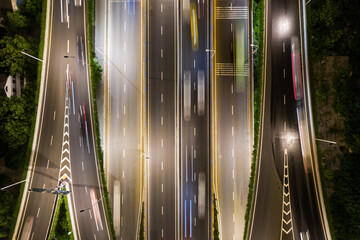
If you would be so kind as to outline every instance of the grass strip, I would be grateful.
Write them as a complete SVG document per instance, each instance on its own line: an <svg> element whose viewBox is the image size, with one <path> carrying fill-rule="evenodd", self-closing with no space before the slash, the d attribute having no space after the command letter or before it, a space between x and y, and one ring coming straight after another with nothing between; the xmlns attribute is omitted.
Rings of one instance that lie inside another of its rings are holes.
<svg viewBox="0 0 360 240"><path fill-rule="evenodd" d="M26 156L24 160L25 161L22 175L22 179L26 179L28 170L28 167L32 151L32 147L33 143L35 130L36 120L37 107L36 107L31 118L31 123L30 134L27 145L26 150ZM40 27L41 32L40 35L39 49L38 58L43 60L44 47L45 37L45 33L47 13L47 0L42 0L42 13ZM15 227L20 208L21 203L24 192L25 182L20 185L20 190L15 208L12 219L12 226L9 233L9 239L11 239L14 232ZM38 106L39 95L40 91L41 80L42 66L42 62L38 61L38 67L36 84L36 88L34 100L34 106Z"/></svg>
<svg viewBox="0 0 360 240"><path fill-rule="evenodd" d="M139 236L139 240L145 240L145 218L144 205L144 201L142 204L142 212L140 226Z"/></svg>
<svg viewBox="0 0 360 240"><path fill-rule="evenodd" d="M67 239L73 240L74 238L73 233L72 235L71 219L70 217L68 204L66 196L58 196L57 204L53 222L51 228L50 234L49 235L49 239L54 240L52 239L63 240Z"/></svg>
<svg viewBox="0 0 360 240"><path fill-rule="evenodd" d="M93 41L93 34L95 27L94 20L95 22L95 5L94 0L87 0L87 25L88 47L88 51L90 63L90 70L91 90L93 110L93 117L95 124L95 133L97 153L100 168L100 172L105 203L106 213L110 228L110 232L112 239L116 239L112 215L108 193L106 183L105 175L104 170L103 151L101 148L100 131L99 126L98 113L96 99L96 89L101 81L102 75L102 69L95 57Z"/></svg>
<svg viewBox="0 0 360 240"><path fill-rule="evenodd" d="M254 34L254 38L258 43L259 48L254 56L254 143L252 152L252 156L251 171L250 176L248 197L245 215L245 223L243 239L247 239L248 235L249 222L252 206L255 180L256 172L256 167L258 155L259 140L260 124L261 117L262 95L263 83L264 61L264 18L265 4L264 0L253 0L252 5L254 20L253 18Z"/></svg>
<svg viewBox="0 0 360 240"><path fill-rule="evenodd" d="M213 218L214 219L213 226L213 240L220 240L219 224L218 219L217 201L217 200L215 196L215 192L213 195L213 215L214 213Z"/></svg>

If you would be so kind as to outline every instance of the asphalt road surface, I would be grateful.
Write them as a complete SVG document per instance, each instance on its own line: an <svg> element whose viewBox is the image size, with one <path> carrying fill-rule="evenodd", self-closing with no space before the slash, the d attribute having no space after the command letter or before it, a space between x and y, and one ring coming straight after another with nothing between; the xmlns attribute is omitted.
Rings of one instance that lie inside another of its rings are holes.
<svg viewBox="0 0 360 240"><path fill-rule="evenodd" d="M252 102L250 93L251 89L249 74L249 55L248 26L249 16L248 1L216 1L216 33L215 37L216 47L216 81L216 100L216 144L217 164L216 169L218 192L218 202L220 217L220 233L222 239L242 239L244 230L244 219L247 201L249 177L250 177L251 155L252 143L251 145L252 124L251 120L252 116L251 107ZM236 47L245 52L245 66L235 71L235 49ZM236 37L238 33L243 34L245 39L244 46L236 45ZM242 78L244 82L245 88L237 92L236 83L236 78ZM239 27L241 23L244 28L240 31Z"/></svg>
<svg viewBox="0 0 360 240"><path fill-rule="evenodd" d="M142 153L140 147L141 111L141 24L141 1L109 1L108 10L108 60L107 64L108 68L108 97L109 109L106 117L108 125L106 128L108 150L107 157L107 180L113 216L114 225L116 236L120 239L136 239L138 228L138 216L140 208L140 157Z"/></svg>
<svg viewBox="0 0 360 240"><path fill-rule="evenodd" d="M147 194L148 194L147 211L147 235L149 239L175 239L177 219L176 214L176 178L177 176L175 144L175 107L176 99L175 82L176 84L175 61L175 6L174 1L170 0L149 0L148 7L148 84L148 122L149 134L148 138L149 152L149 158L147 161L148 170L146 174L148 183Z"/></svg>
<svg viewBox="0 0 360 240"><path fill-rule="evenodd" d="M266 66L266 84L264 104L264 109L261 151L259 162L255 198L254 212L250 228L250 239L262 239L266 238L273 239L300 239L300 234L308 231L311 239L324 239L317 205L314 193L311 173L305 174L301 152L296 111L296 106L292 81L291 54L290 37L294 35L299 36L299 1L284 1L274 0L270 2L267 16L269 25L267 30L268 34Z"/></svg>

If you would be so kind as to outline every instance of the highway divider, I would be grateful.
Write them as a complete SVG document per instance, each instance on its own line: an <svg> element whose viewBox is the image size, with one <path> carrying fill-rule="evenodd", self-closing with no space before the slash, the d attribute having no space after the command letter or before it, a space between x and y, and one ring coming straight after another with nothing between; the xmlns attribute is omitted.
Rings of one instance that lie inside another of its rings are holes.
<svg viewBox="0 0 360 240"><path fill-rule="evenodd" d="M253 12L253 24L254 40L258 42L258 49L254 55L253 60L254 58L254 143L252 153L252 158L250 178L249 185L248 198L245 215L245 224L243 240L248 238L248 234L250 215L252 207L255 179L256 173L256 169L258 154L259 139L262 102L263 79L264 69L264 34L265 18L264 20L265 12L265 0L252 0L252 4L251 9Z"/></svg>
<svg viewBox="0 0 360 240"><path fill-rule="evenodd" d="M95 26L95 5L94 0L87 0L87 32L88 48L88 52L90 63L90 76L91 90L91 94L93 109L93 118L95 122L95 133L97 153L97 157L99 162L101 179L103 191L105 205L106 211L106 216L109 222L110 232L112 239L116 239L112 215L107 187L106 182L104 168L103 151L101 147L100 133L98 115L97 104L95 100L96 98L96 89L101 81L102 75L102 69L95 57L93 39L93 34Z"/></svg>
<svg viewBox="0 0 360 240"><path fill-rule="evenodd" d="M68 239L73 240L74 236L72 231L70 214L68 204L67 196L57 196L58 200L57 202L56 209L51 228L49 236L49 239Z"/></svg>
<svg viewBox="0 0 360 240"><path fill-rule="evenodd" d="M212 208L213 216L213 240L220 240L219 222L218 219L217 201L215 194L214 192L212 200L213 210Z"/></svg>

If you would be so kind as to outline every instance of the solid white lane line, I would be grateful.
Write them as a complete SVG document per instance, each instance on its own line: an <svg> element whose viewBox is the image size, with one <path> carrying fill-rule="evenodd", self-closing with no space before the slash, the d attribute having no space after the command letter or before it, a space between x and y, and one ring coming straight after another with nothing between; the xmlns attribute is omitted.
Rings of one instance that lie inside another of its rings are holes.
<svg viewBox="0 0 360 240"><path fill-rule="evenodd" d="M161 80L163 80L163 71L161 71Z"/></svg>
<svg viewBox="0 0 360 240"><path fill-rule="evenodd" d="M56 117L56 111L54 111L53 118L54 121Z"/></svg>
<svg viewBox="0 0 360 240"><path fill-rule="evenodd" d="M163 6L162 2L160 6L161 10L161 14L163 11Z"/></svg>
<svg viewBox="0 0 360 240"><path fill-rule="evenodd" d="M196 60L194 58L194 69L196 66Z"/></svg>
<svg viewBox="0 0 360 240"><path fill-rule="evenodd" d="M126 20L124 23L124 31L126 31Z"/></svg>
<svg viewBox="0 0 360 240"><path fill-rule="evenodd" d="M123 85L124 93L126 93L126 84Z"/></svg>
<svg viewBox="0 0 360 240"><path fill-rule="evenodd" d="M124 116L126 113L126 105L124 105L123 108Z"/></svg>
<svg viewBox="0 0 360 240"><path fill-rule="evenodd" d="M161 170L163 170L163 160L161 163Z"/></svg>
<svg viewBox="0 0 360 240"><path fill-rule="evenodd" d="M47 170L49 166L49 161L48 159L47 166Z"/></svg>
<svg viewBox="0 0 360 240"><path fill-rule="evenodd" d="M69 40L67 40L67 53L69 53Z"/></svg>
<svg viewBox="0 0 360 240"><path fill-rule="evenodd" d="M38 208L37 214L37 218L38 218L40 210L40 208Z"/></svg>
<svg viewBox="0 0 360 240"><path fill-rule="evenodd" d="M122 177L124 180L124 169L122 173Z"/></svg>
<svg viewBox="0 0 360 240"><path fill-rule="evenodd" d="M163 26L161 26L161 35L163 35Z"/></svg>
<svg viewBox="0 0 360 240"><path fill-rule="evenodd" d="M53 135L51 135L50 146L52 146L53 140Z"/></svg>
<svg viewBox="0 0 360 240"><path fill-rule="evenodd" d="M161 125L163 125L163 116L161 116Z"/></svg>
<svg viewBox="0 0 360 240"><path fill-rule="evenodd" d="M126 63L124 63L124 72L126 72Z"/></svg>
<svg viewBox="0 0 360 240"><path fill-rule="evenodd" d="M124 126L123 131L123 136L126 136L126 128Z"/></svg>
<svg viewBox="0 0 360 240"><path fill-rule="evenodd" d="M233 84L231 84L231 92L233 95Z"/></svg>
<svg viewBox="0 0 360 240"><path fill-rule="evenodd" d="M285 68L283 68L283 78L285 78Z"/></svg>
<svg viewBox="0 0 360 240"><path fill-rule="evenodd" d="M163 184L161 184L161 192L163 192Z"/></svg>
<svg viewBox="0 0 360 240"><path fill-rule="evenodd" d="M232 125L232 136L234 136L234 127Z"/></svg>
<svg viewBox="0 0 360 240"><path fill-rule="evenodd" d="M126 42L124 42L124 50L126 53Z"/></svg>
<svg viewBox="0 0 360 240"><path fill-rule="evenodd" d="M194 131L194 136L196 136L196 127L194 127L193 133Z"/></svg>
<svg viewBox="0 0 360 240"><path fill-rule="evenodd" d="M231 107L232 111L232 115L234 115L234 111L233 104Z"/></svg>
<svg viewBox="0 0 360 240"><path fill-rule="evenodd" d="M283 47L283 53L285 53L285 42L282 43Z"/></svg>
<svg viewBox="0 0 360 240"><path fill-rule="evenodd" d="M163 102L163 94L161 94L161 102Z"/></svg>
<svg viewBox="0 0 360 240"><path fill-rule="evenodd" d="M82 171L84 171L84 165L82 160Z"/></svg>
<svg viewBox="0 0 360 240"><path fill-rule="evenodd" d="M163 137L161 140L161 148L163 148Z"/></svg>
<svg viewBox="0 0 360 240"><path fill-rule="evenodd" d="M161 58L163 58L163 49L161 49Z"/></svg>
<svg viewBox="0 0 360 240"><path fill-rule="evenodd" d="M284 95L284 105L286 105L286 95Z"/></svg>

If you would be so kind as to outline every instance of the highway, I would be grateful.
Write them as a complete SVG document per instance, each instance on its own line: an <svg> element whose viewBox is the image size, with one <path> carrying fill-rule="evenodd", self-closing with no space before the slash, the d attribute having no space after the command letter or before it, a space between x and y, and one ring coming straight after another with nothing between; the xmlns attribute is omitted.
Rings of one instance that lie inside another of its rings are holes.
<svg viewBox="0 0 360 240"><path fill-rule="evenodd" d="M55 188L58 184L59 177L65 176L70 185L71 204L73 208L71 214L74 220L73 225L73 232L84 239L97 238L104 239L109 237L107 222L104 216L104 207L102 199L102 190L100 190L97 161L94 154L95 146L93 142L93 126L91 114L89 85L86 56L87 56L84 23L84 7L75 7L73 2L59 1L51 4L51 20L49 49L43 102L44 106L41 115L39 138L36 151L32 177L29 188ZM14 235L15 239L20 238L22 232L30 232L30 239L46 239L49 230L55 196L50 194L30 193L26 196L24 216L19 215L20 223L20 230L18 235ZM34 218L32 226L27 225L30 229L21 229L30 217ZM88 208L93 209L80 214L80 210ZM91 190L94 194L92 200L89 193ZM81 116L84 111L86 115ZM73 21L76 17L77 21Z"/></svg>
<svg viewBox="0 0 360 240"><path fill-rule="evenodd" d="M300 234L308 231L310 239L324 239L318 209L314 192L311 172L305 170L301 151L296 111L297 103L294 96L290 39L291 36L299 36L299 1L283 1L273 0L268 2L265 52L265 66L266 78L265 82L263 122L261 128L260 152L254 199L253 214L250 222L249 239L256 239L300 239Z"/></svg>
<svg viewBox="0 0 360 240"><path fill-rule="evenodd" d="M178 102L181 106L180 123L181 171L180 175L181 183L181 239L209 239L211 235L210 230L210 208L209 201L211 196L209 182L210 149L209 134L209 60L211 55L205 50L209 48L209 7L207 1L189 1L194 8L185 5L187 1L181 1L180 7L182 19L180 27L180 50L179 89L181 89L181 97ZM185 108L183 99L187 97L185 94L184 75L185 71L190 71L190 113L189 120L186 120ZM199 71L204 71L204 110L202 111L199 106L198 97L199 92L198 77ZM205 190L202 197L199 193L200 188L199 178L200 173L204 174ZM198 41L198 49L194 51L192 42ZM195 19L197 22L197 29L191 28L191 24L194 24ZM192 40L191 31L198 31L198 34L193 36ZM188 20L193 18L193 22Z"/></svg>
<svg viewBox="0 0 360 240"><path fill-rule="evenodd" d="M252 104L251 95L252 88L250 83L249 70L251 66L249 55L249 14L248 1L221 1L219 0L215 2L215 53L216 64L215 67L215 104L216 108L215 113L216 138L215 149L216 158L215 175L217 186L217 193L220 224L220 233L221 239L241 239L243 236L245 223L244 219L247 201L248 191L248 186L250 174L252 141L252 120L253 116L251 104ZM236 48L245 53L245 65L240 67L240 69L236 69ZM238 89L236 79L242 78L244 89ZM241 47L236 37L242 37L246 40Z"/></svg>
<svg viewBox="0 0 360 240"><path fill-rule="evenodd" d="M136 239L138 228L138 218L141 210L140 197L141 168L140 157L142 155L140 130L141 130L141 79L142 74L141 47L141 1L108 1L108 31L107 54L108 58L106 63L108 75L107 83L107 95L105 95L107 106L107 111L105 117L106 153L107 185L112 209L115 232L118 239Z"/></svg>
<svg viewBox="0 0 360 240"><path fill-rule="evenodd" d="M149 155L147 160L146 180L147 198L146 215L147 213L146 231L147 239L175 239L177 228L177 208L176 204L177 194L176 184L177 172L175 140L176 140L175 129L176 90L175 92L176 83L175 40L176 8L175 1L171 0L148 0L147 31L147 57L148 55L147 84L148 143Z"/></svg>

